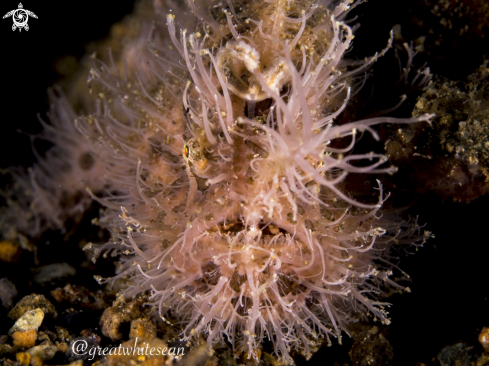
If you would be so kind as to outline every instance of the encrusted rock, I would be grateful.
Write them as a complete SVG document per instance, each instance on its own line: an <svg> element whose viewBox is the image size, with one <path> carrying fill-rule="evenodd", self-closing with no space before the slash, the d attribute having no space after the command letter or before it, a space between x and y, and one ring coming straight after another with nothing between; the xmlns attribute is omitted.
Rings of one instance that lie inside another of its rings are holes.
<svg viewBox="0 0 489 366"><path fill-rule="evenodd" d="M38 308L42 310L46 316L49 316L55 318L57 314L55 309L51 302L46 299L43 295L32 294L27 296L26 296L19 301L9 313L8 315L12 320L17 320L28 311L30 311Z"/></svg>
<svg viewBox="0 0 489 366"><path fill-rule="evenodd" d="M413 112L413 117L429 113L436 113L431 124L423 123L398 126L385 145L387 157L405 174L409 174L410 179L400 178L407 182L416 182L416 189L422 193L429 191L435 192L444 198L451 198L457 201L469 201L489 191L489 107L487 100L489 93L489 75L488 60L462 83L441 78L437 78L429 84L424 93L418 99ZM395 181L402 186L405 183Z"/></svg>
<svg viewBox="0 0 489 366"><path fill-rule="evenodd" d="M121 325L136 319L141 318L142 312L143 298L138 298L128 302L121 296L115 301L113 306L105 310L100 321L100 324L102 328L102 333L113 341L117 341L123 339L124 336L120 330Z"/></svg>

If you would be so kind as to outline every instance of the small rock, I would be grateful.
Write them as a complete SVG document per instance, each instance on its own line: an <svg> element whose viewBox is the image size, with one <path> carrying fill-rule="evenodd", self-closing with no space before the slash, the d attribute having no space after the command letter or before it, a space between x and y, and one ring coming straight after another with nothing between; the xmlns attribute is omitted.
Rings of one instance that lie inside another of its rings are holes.
<svg viewBox="0 0 489 366"><path fill-rule="evenodd" d="M32 356L31 359L30 366L43 366L44 362L43 361L40 357L36 356Z"/></svg>
<svg viewBox="0 0 489 366"><path fill-rule="evenodd" d="M45 331L38 331L38 340L39 342L50 341L55 340L57 337L55 333L48 330L43 330Z"/></svg>
<svg viewBox="0 0 489 366"><path fill-rule="evenodd" d="M120 340L124 337L120 329L123 323L127 323L133 320L140 318L143 313L141 309L144 303L144 298L138 298L127 303L121 295L115 302L112 307L106 309L103 314L100 323L104 335L108 337L114 342Z"/></svg>
<svg viewBox="0 0 489 366"><path fill-rule="evenodd" d="M12 328L8 332L10 335L16 332L21 331L25 331L34 329L36 332L41 324L44 318L44 312L39 308L34 310L26 312L22 317L18 319Z"/></svg>
<svg viewBox="0 0 489 366"><path fill-rule="evenodd" d="M0 299L5 309L6 309L10 308L13 304L13 300L17 295L17 291L15 285L10 281L6 278L2 278L1 280L0 278Z"/></svg>
<svg viewBox="0 0 489 366"><path fill-rule="evenodd" d="M70 340L70 336L68 331L64 328L59 326L55 326L56 333L57 337L60 342L69 342Z"/></svg>
<svg viewBox="0 0 489 366"><path fill-rule="evenodd" d="M20 347L23 348L29 348L34 346L37 338L37 334L36 330L32 329L30 330L22 331L18 331L12 334L13 342L14 346Z"/></svg>
<svg viewBox="0 0 489 366"><path fill-rule="evenodd" d="M57 314L55 309L51 302L46 299L43 295L33 294L26 296L19 301L9 313L7 316L14 320L17 320L28 311L38 308L42 310L46 316L56 318Z"/></svg>
<svg viewBox="0 0 489 366"><path fill-rule="evenodd" d="M476 358L474 350L474 347L473 347L461 342L456 344L449 346L444 347L437 356L438 365L443 366L465 366L472 365Z"/></svg>
<svg viewBox="0 0 489 366"><path fill-rule="evenodd" d="M16 244L10 241L4 241L0 242L0 261L6 262L7 263L14 262L19 248L18 244Z"/></svg>
<svg viewBox="0 0 489 366"><path fill-rule="evenodd" d="M59 366L83 366L83 360L79 360L75 361L70 363L71 364L65 365L56 365Z"/></svg>
<svg viewBox="0 0 489 366"><path fill-rule="evenodd" d="M61 342L57 343L57 348L59 352L64 353L68 350L69 345L65 342Z"/></svg>
<svg viewBox="0 0 489 366"><path fill-rule="evenodd" d="M45 341L39 345L31 348L26 352L29 354L33 357L37 356L38 357L42 360L44 361L52 359L58 350L57 347L50 342L49 341Z"/></svg>
<svg viewBox="0 0 489 366"><path fill-rule="evenodd" d="M35 356L33 357L31 357L31 362L30 366L43 366L44 364L44 363L39 357Z"/></svg>
<svg viewBox="0 0 489 366"><path fill-rule="evenodd" d="M19 364L24 366L28 366L30 364L31 360L31 356L29 353L25 352L21 352L16 354L16 359Z"/></svg>
<svg viewBox="0 0 489 366"><path fill-rule="evenodd" d="M73 276L76 274L76 270L71 266L64 262L62 263L56 263L42 266L33 270L33 272L38 273L34 276L34 280L36 283L43 284L48 283L56 279L64 277Z"/></svg>
<svg viewBox="0 0 489 366"><path fill-rule="evenodd" d="M133 320L131 323L129 337L131 340L137 337L140 338L153 339L156 335L156 328L154 324L148 319L142 318L138 318L140 319Z"/></svg>
<svg viewBox="0 0 489 366"><path fill-rule="evenodd" d="M478 339L480 343L486 351L489 351L489 327L484 327L481 331L480 335L479 335Z"/></svg>

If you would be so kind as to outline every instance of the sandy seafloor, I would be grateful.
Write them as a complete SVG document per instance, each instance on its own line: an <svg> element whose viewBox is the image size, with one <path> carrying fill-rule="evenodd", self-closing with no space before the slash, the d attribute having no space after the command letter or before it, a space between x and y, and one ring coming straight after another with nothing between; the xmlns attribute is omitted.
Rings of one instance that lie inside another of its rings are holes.
<svg viewBox="0 0 489 366"><path fill-rule="evenodd" d="M419 215L418 223L426 223L426 229L436 234L414 255L402 258L401 268L412 276L411 294L395 295L388 299L393 305L390 309L391 326L378 326L392 347L394 355L393 365L442 365L436 357L444 347L463 342L464 352L479 357L482 351L477 339L482 327L489 325L489 196L482 196L466 204L429 192L418 193L417 185L422 184L404 177L403 193L407 192L411 205L406 214ZM132 11L133 1L108 0L73 2L47 0L42 2L29 1L23 2L24 7L34 12L40 19L29 19L30 31L11 31L12 19L3 19L0 23L1 64L0 71L1 79L0 162L1 168L18 165L29 166L33 160L28 134L40 133L37 114L44 115L48 107L46 89L62 77L55 65L63 57L69 55L78 60L83 56L88 43L102 39L108 34L111 25ZM478 27L481 31L457 35L449 29L440 28L440 21L421 0L407 1L371 0L357 9L359 28L350 54L352 58L371 55L385 46L390 28L399 23L405 40L413 40L424 34L441 34L438 45L433 35L428 50L415 59L418 64L427 63L433 74L461 81L489 56L489 30L488 15L479 17L479 23L475 24L473 19L466 21L471 29ZM66 262L77 270L76 276L57 280L44 286L34 283L31 269L35 267L31 253L21 253L15 263L0 263L0 278L7 277L16 285L18 294L13 303L34 292L45 295L56 307L59 314L67 310L51 298L50 291L68 283L84 286L93 291L101 289L93 279L94 274L110 275L115 270L111 262L101 262L97 267L87 265L86 257L77 244L83 238L79 232L67 240L54 232L39 243L39 265ZM354 342L344 335L342 346L323 347L309 362L298 357L297 365L352 365L348 352ZM382 86L382 81L392 78L389 73L397 69L390 59L376 65L373 70L379 84L366 83L375 96L372 103L376 103L391 92ZM12 323L3 307L0 311L0 336L6 334ZM17 7L17 2L3 1L0 6L2 14ZM396 115L408 115L415 99L396 111ZM92 319L88 324L96 334L97 321ZM481 6L482 1L470 1L467 6ZM60 364L69 364L60 357L53 359ZM422 178L429 181L431 175L427 174ZM352 113L362 116L363 110ZM0 338L0 343L9 341ZM403 178L401 169L398 177Z"/></svg>

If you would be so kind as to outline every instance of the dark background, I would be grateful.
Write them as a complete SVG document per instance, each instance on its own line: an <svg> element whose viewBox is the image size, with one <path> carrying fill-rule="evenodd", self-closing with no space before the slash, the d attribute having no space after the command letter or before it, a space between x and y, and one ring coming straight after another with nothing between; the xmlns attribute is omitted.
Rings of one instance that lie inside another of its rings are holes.
<svg viewBox="0 0 489 366"><path fill-rule="evenodd" d="M33 157L30 151L30 140L27 135L16 133L17 129L33 135L40 132L37 114L44 115L48 107L46 89L62 76L56 71L56 65L64 56L74 56L78 61L84 54L87 43L102 39L108 35L111 25L133 11L134 0L89 0L78 2L70 2L59 0L37 1L22 1L24 9L32 11L39 19L29 17L29 31L12 31L12 17L0 20L1 60L2 89L0 101L2 110L0 135L3 142L0 147L1 159L0 164L1 168L14 164L29 164ZM18 0L2 1L0 12L2 16L11 10L18 8Z"/></svg>
<svg viewBox="0 0 489 366"><path fill-rule="evenodd" d="M395 365L415 365L417 361L429 364L442 347L461 341L474 345L481 328L489 325L489 259L488 255L489 197L483 197L467 204L444 201L433 195L418 196L408 213L419 214L419 223L427 223L426 229L434 232L436 238L430 240L416 255L402 260L401 267L412 276L411 294L396 295L389 299L393 306L390 311L392 325L385 328L386 335L394 348ZM133 1L116 0L72 2L62 1L31 1L22 1L23 7L35 13L39 19L29 18L29 31L12 31L12 19L0 20L1 66L0 168L12 165L30 165L33 159L28 135L15 131L20 130L29 134L38 134L40 130L36 114L44 115L48 107L46 89L61 77L54 66L61 57L71 55L78 59L84 55L86 43L104 38L108 33L111 25L133 10ZM396 7L390 6L395 2L383 0L373 0L360 6L357 12L362 26L357 33L351 57L363 57L374 53L385 46L390 28L397 23L403 24L406 37L415 38L431 29L436 29L438 19L433 17L429 11L413 13L413 9L426 9L419 6L422 1L396 1ZM419 56L426 60L434 73L454 78L469 75L483 61L485 41L471 38L440 46L440 52ZM335 345L330 349L324 348L311 360L311 364L332 365L335 358L347 360L348 338L345 334L343 348ZM18 1L3 1L0 6L1 15L18 7ZM381 74L383 70L376 67L373 72Z"/></svg>

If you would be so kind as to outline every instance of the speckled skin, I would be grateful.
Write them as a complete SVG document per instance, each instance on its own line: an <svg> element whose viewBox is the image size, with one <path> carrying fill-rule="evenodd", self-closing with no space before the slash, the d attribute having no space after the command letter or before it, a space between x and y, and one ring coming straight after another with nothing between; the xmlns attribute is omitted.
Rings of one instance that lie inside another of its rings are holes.
<svg viewBox="0 0 489 366"><path fill-rule="evenodd" d="M126 297L149 291L154 308L166 322L180 321L184 340L203 333L211 352L215 341L231 341L234 351L258 360L262 340L270 338L277 358L285 364L292 363L291 350L296 350L309 357L325 338L340 337L347 324L368 313L385 323L389 322L382 298L396 290L409 290L389 279L392 272L390 249L393 245L421 245L429 233L421 234L418 226L381 212L385 197L380 184L369 202L360 202L341 185L347 173L393 173L396 168L385 166L386 158L381 153L356 154L352 151L359 133L367 131L377 137L371 126L381 123L410 123L429 120L429 114L410 119L376 118L337 125L335 119L349 104L350 96L361 84L363 72L391 46L361 62L349 62L344 57L354 38L351 27L343 21L352 5L349 1L315 3L308 1L299 3L279 0L267 2L237 2L189 1L187 10L156 1L154 26L139 25L140 33L118 50L119 60L109 56L106 63L94 56L88 80L91 95L75 98L87 113L76 118L77 136L91 142L91 153L104 172L86 192L105 207L97 223L112 232L111 241L101 246L88 245L87 249L95 249L95 257L103 252L122 256L118 276L100 282L127 278Z"/></svg>

